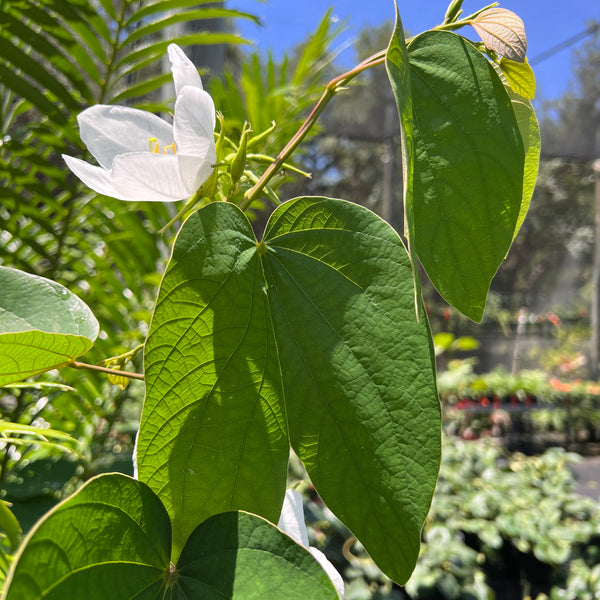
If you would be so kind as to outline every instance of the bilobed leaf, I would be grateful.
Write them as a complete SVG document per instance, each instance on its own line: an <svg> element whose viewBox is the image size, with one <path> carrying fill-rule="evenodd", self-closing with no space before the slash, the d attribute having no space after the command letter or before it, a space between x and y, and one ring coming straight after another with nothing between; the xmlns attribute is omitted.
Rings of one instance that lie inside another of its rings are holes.
<svg viewBox="0 0 600 600"><path fill-rule="evenodd" d="M94 478L40 520L28 535L9 572L2 600L48 600L126 598L144 600L201 598L205 600L268 600L313 598L317 600L334 600L339 597L332 583L310 552L267 521L255 515L231 512L214 516L192 533L176 566L171 566L171 529L168 515L157 496L143 483L121 474L108 474Z"/></svg>
<svg viewBox="0 0 600 600"><path fill-rule="evenodd" d="M487 48L492 50L499 55L518 62L525 62L527 47L527 39L524 25L522 19L512 11L498 7L494 7L483 11L474 18L471 24L481 38Z"/></svg>
<svg viewBox="0 0 600 600"><path fill-rule="evenodd" d="M0 267L0 386L43 372L71 361L90 349L98 334L98 323L88 307L76 296L60 285L44 278L5 267Z"/></svg>
<svg viewBox="0 0 600 600"><path fill-rule="evenodd" d="M358 205L325 198L300 198L280 205L270 218L263 241L258 244L247 219L235 205L213 202L190 217L179 234L161 289L146 346L146 395L137 447L138 476L162 498L174 524L175 558L191 530L210 515L233 507L269 516L280 511L284 493L289 439L326 503L353 530L381 568L398 582L408 579L418 555L420 530L431 500L438 470L440 416L426 319L416 320L411 263L399 237L388 224Z"/></svg>
<svg viewBox="0 0 600 600"><path fill-rule="evenodd" d="M410 64L416 150L414 172L414 219L416 251L429 277L444 299L473 320L481 320L490 283L510 247L519 215L523 193L524 153L522 139L510 100L499 77L484 56L467 40L449 32L433 31L416 36L408 47Z"/></svg>

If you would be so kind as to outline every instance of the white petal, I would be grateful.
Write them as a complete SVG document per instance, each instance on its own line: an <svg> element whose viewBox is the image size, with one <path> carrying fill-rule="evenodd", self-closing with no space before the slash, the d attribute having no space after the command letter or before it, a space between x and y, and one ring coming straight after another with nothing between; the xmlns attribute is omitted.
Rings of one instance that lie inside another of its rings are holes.
<svg viewBox="0 0 600 600"><path fill-rule="evenodd" d="M101 167L92 165L82 160L66 155L62 155L69 169L86 185L96 192L107 196L122 200L135 200L136 198L116 191L112 184L110 172Z"/></svg>
<svg viewBox="0 0 600 600"><path fill-rule="evenodd" d="M171 65L175 87L177 97L184 86L192 86L202 90L203 88L200 76L195 66L178 45L171 43L168 47L168 54Z"/></svg>
<svg viewBox="0 0 600 600"><path fill-rule="evenodd" d="M161 150L173 143L173 129L171 125L159 117L148 112L130 108L104 105L95 105L83 111L78 117L81 138L100 165L107 169L111 169L114 156L134 152L150 152L150 138L156 138Z"/></svg>
<svg viewBox="0 0 600 600"><path fill-rule="evenodd" d="M194 194L209 177L214 169L214 165L216 161L215 156L210 160L202 160L195 156L190 156L178 154L180 176L190 196Z"/></svg>
<svg viewBox="0 0 600 600"><path fill-rule="evenodd" d="M209 94L197 88L186 86L179 95L176 102L174 112L174 138L180 163L181 177L190 192L195 192L210 175L216 162L216 150L214 137L215 117L214 104Z"/></svg>
<svg viewBox="0 0 600 600"><path fill-rule="evenodd" d="M308 548L308 536L304 518L302 497L300 493L292 489L288 489L286 492L280 518L278 524L279 528L305 547Z"/></svg>
<svg viewBox="0 0 600 600"><path fill-rule="evenodd" d="M313 547L308 547L308 535L304 518L302 497L300 493L292 489L287 489L278 525L278 527L283 531L289 535L297 542L307 548L318 562L329 577L343 600L344 596L344 583L342 577L332 564L321 551Z"/></svg>
<svg viewBox="0 0 600 600"><path fill-rule="evenodd" d="M315 547L309 547L309 550L313 556L319 563L330 579L342 599L344 598L344 582L342 577L332 564L326 557L326 555Z"/></svg>
<svg viewBox="0 0 600 600"><path fill-rule="evenodd" d="M114 159L111 179L115 190L123 195L135 198L140 201L158 201L169 202L188 198L190 194L181 180L178 161L176 155L157 155L146 152L118 156Z"/></svg>
<svg viewBox="0 0 600 600"><path fill-rule="evenodd" d="M206 92L197 88L186 86L177 97L174 109L173 133L178 152L191 155L203 156L207 154L207 142L214 147L214 133L216 118L214 103L210 95Z"/></svg>

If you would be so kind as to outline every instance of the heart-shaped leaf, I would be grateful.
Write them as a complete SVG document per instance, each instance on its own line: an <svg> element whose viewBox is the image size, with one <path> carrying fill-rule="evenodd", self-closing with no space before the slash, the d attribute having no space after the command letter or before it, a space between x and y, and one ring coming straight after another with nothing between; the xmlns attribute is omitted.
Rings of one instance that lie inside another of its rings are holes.
<svg viewBox="0 0 600 600"><path fill-rule="evenodd" d="M206 521L192 533L176 566L170 563L171 528L168 515L159 499L145 484L120 474L110 474L96 477L46 515L31 531L9 572L2 598L6 600L43 600L134 598L141 600L201 598L205 600L276 600L283 597L298 600L313 598L326 600L339 598L334 586L310 552L274 526L258 516L233 512L217 515Z"/></svg>
<svg viewBox="0 0 600 600"><path fill-rule="evenodd" d="M85 303L61 285L44 278L5 267L0 267L0 386L27 378L72 361L90 349L98 334L99 327L96 319Z"/></svg>
<svg viewBox="0 0 600 600"><path fill-rule="evenodd" d="M260 513L274 521L283 501L290 439L324 500L359 538L383 570L399 582L407 580L418 554L420 531L430 503L438 469L440 416L429 335L425 317L416 318L411 263L399 237L389 225L361 206L325 198L300 198L283 204L271 216L263 239L259 244L245 215L230 203L212 203L191 216L179 234L161 288L146 347L147 392L137 447L138 475L162 498L174 524L175 556L191 530L212 514L233 508Z"/></svg>
<svg viewBox="0 0 600 600"><path fill-rule="evenodd" d="M527 47L527 39L524 25L522 19L515 13L509 10L497 7L493 7L479 13L473 20L471 24L481 38L487 48L492 50L502 57L506 57L514 61L525 62Z"/></svg>

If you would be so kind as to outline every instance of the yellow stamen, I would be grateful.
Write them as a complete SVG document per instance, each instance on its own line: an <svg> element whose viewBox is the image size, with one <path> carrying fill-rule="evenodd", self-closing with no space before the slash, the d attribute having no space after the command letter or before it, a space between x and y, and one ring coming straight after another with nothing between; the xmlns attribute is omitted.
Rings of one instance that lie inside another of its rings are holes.
<svg viewBox="0 0 600 600"><path fill-rule="evenodd" d="M160 143L156 137L148 137L149 147L149 151L155 154L159 154L160 150ZM175 143L164 147L163 150L163 154L168 154L168 150L172 149L174 155L177 153Z"/></svg>

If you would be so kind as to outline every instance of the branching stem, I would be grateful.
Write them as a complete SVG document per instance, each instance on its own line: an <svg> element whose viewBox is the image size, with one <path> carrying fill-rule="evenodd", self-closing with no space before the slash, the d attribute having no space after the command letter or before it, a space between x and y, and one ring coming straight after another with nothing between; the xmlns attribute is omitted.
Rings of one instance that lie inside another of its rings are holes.
<svg viewBox="0 0 600 600"><path fill-rule="evenodd" d="M265 171L252 188L248 190L239 206L244 211L258 197L269 181L282 167L293 152L302 141L315 123L327 104L336 93L360 73L376 65L384 63L386 50L383 50L366 59L349 71L335 78L328 83L321 97L301 127L278 155L275 160Z"/></svg>

